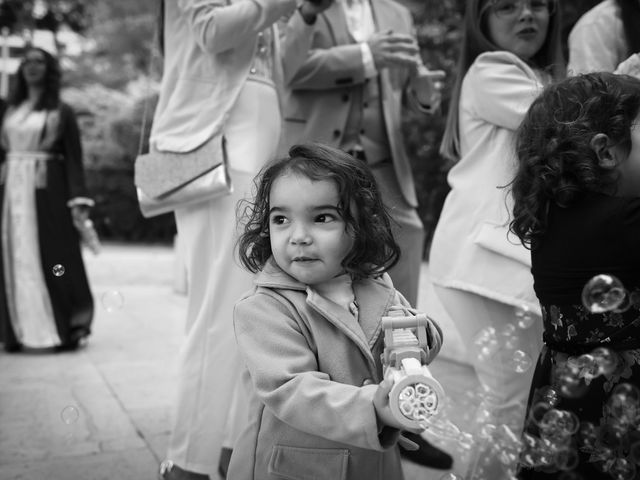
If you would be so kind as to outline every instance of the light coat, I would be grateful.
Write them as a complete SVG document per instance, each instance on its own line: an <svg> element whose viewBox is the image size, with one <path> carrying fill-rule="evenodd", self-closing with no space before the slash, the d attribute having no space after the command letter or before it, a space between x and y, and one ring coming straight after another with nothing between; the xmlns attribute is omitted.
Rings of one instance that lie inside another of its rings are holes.
<svg viewBox="0 0 640 480"><path fill-rule="evenodd" d="M430 254L430 271L434 284L467 291L513 306L525 305L536 312L541 311L533 289L530 253L508 229L513 203L508 187L515 175L517 163L514 150L515 132L533 101L543 88L541 75L511 52L499 51L480 54L463 79L460 102L459 127L461 146L461 158L450 171L447 178L451 189L445 201L435 232Z"/></svg>
<svg viewBox="0 0 640 480"><path fill-rule="evenodd" d="M353 289L359 308L359 322L346 310L297 281L269 262L257 277L254 291L235 305L234 320L237 341L246 366L245 378L250 390L250 424L235 446L228 476L229 480L305 479L332 480L394 480L403 478L397 445L398 431L386 426L379 435L373 397L382 376L381 355L384 347L380 321L392 305L407 305L406 300L394 289L388 276L353 282Z"/></svg>
<svg viewBox="0 0 640 480"><path fill-rule="evenodd" d="M224 0L166 0L165 5L164 39L191 38L195 41L177 41L165 42L164 65L160 99L155 112L151 134L151 143L159 150L178 152L195 150L223 128L228 114L235 103L247 77L255 54L259 32L272 25L277 19L293 10L296 4L295 0L243 0L230 3ZM280 85L282 75L280 63L276 61L274 71L276 86ZM274 58L279 58L279 42L274 25Z"/></svg>
<svg viewBox="0 0 640 480"><path fill-rule="evenodd" d="M349 32L342 5L336 1L325 11L319 14L312 28L312 36L308 32L310 27L305 24L300 15L293 15L288 22L283 41L284 101L284 131L281 151L286 154L286 148L299 142L316 141L339 148L353 99L352 91L362 86L366 81L361 49ZM385 124L395 171L402 194L410 206L417 207L417 200L410 161L405 149L401 125L404 97L410 78L410 70L394 68L380 70L380 93ZM403 6L392 0L373 0L371 4L376 30L413 34L413 22L410 12ZM407 96L411 108L421 109L413 96ZM307 58L300 64L299 57L302 49L309 50Z"/></svg>

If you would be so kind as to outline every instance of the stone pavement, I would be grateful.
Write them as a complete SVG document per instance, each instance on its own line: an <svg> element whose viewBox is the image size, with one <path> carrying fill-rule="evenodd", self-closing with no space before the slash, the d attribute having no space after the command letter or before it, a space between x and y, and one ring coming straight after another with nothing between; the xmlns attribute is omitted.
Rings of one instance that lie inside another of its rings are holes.
<svg viewBox="0 0 640 480"><path fill-rule="evenodd" d="M71 353L27 352L10 355L0 350L0 480L155 480L158 462L163 458L168 439L176 357L182 340L186 298L175 290L181 283L172 247L107 245L97 257L85 251L85 260L96 303L94 330L87 347ZM454 328L432 300L427 281L418 308L429 305L431 314L440 321L445 332L445 347L431 367L434 376L440 380L453 402L478 384L465 359L465 354ZM406 462L406 480L439 480L446 472L432 470ZM439 444L456 455L454 446L442 440ZM464 462L456 462L453 472L461 474ZM426 281L428 273L425 263L423 271Z"/></svg>

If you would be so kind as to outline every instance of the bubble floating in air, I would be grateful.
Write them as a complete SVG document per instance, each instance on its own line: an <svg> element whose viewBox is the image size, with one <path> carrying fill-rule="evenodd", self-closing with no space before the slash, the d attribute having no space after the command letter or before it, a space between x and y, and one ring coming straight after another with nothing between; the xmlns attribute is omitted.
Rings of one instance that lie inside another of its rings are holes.
<svg viewBox="0 0 640 480"><path fill-rule="evenodd" d="M60 416L62 420L66 425L70 425L76 422L79 418L79 411L77 407L73 405L69 405L62 409Z"/></svg>
<svg viewBox="0 0 640 480"><path fill-rule="evenodd" d="M52 270L53 274L57 277L61 277L65 273L65 269L63 265L59 264L57 264L53 266Z"/></svg>
<svg viewBox="0 0 640 480"><path fill-rule="evenodd" d="M115 290L111 290L106 292L102 294L101 301L103 308L109 313L111 313L122 308L124 304L124 297L119 291Z"/></svg>
<svg viewBox="0 0 640 480"><path fill-rule="evenodd" d="M593 276L585 285L582 292L582 304L592 313L603 313L616 310L624 304L627 294L623 285L615 276L604 274Z"/></svg>

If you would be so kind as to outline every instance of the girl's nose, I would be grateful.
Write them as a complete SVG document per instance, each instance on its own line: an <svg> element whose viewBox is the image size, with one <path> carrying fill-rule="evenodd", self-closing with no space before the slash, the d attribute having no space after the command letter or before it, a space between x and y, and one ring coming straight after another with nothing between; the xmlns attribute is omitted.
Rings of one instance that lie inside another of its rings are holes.
<svg viewBox="0 0 640 480"><path fill-rule="evenodd" d="M306 228L301 224L296 225L291 233L290 239L290 243L296 245L302 245L311 243L311 238Z"/></svg>

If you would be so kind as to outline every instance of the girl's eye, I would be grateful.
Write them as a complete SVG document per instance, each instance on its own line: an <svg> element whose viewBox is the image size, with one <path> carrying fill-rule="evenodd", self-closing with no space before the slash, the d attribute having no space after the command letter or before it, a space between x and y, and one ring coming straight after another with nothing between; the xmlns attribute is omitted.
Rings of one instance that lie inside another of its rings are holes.
<svg viewBox="0 0 640 480"><path fill-rule="evenodd" d="M286 223L287 220L285 216L279 215L275 215L271 217L270 222L272 224L277 225L281 225L285 223Z"/></svg>
<svg viewBox="0 0 640 480"><path fill-rule="evenodd" d="M328 223L336 220L336 216L332 214L326 213L322 213L324 214L320 214L315 217L315 222L318 223Z"/></svg>

